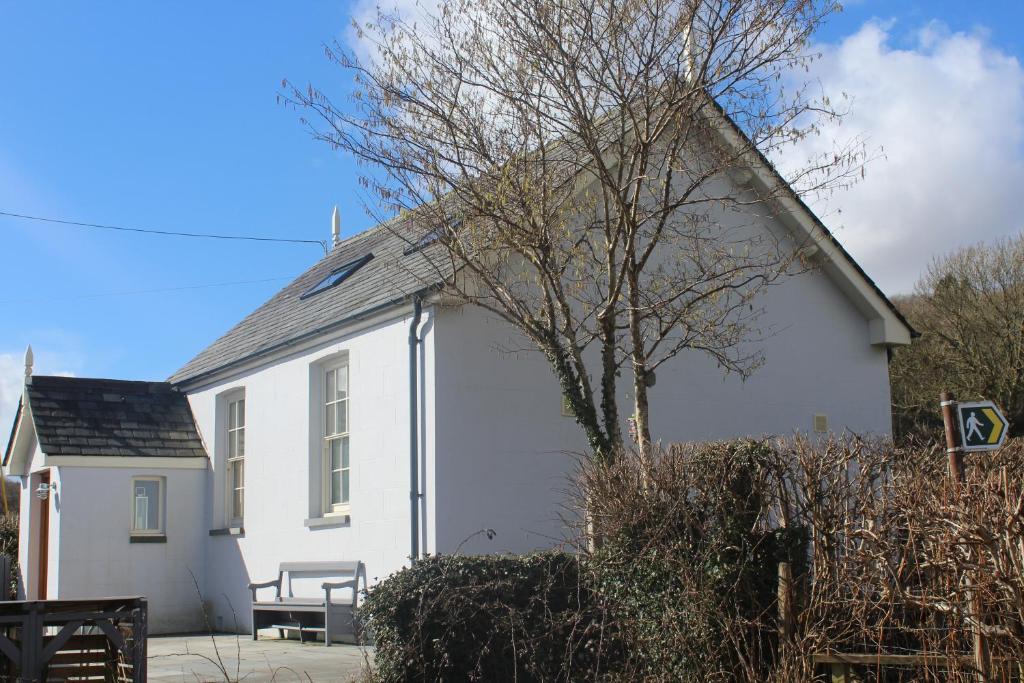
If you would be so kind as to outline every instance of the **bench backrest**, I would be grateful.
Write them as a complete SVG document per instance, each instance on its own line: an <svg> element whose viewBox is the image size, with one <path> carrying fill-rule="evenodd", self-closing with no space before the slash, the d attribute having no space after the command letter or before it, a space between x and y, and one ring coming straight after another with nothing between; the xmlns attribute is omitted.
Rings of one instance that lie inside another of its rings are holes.
<svg viewBox="0 0 1024 683"><path fill-rule="evenodd" d="M362 563L358 561L315 561L311 562L284 562L280 564L279 571L283 573L317 573L324 576L334 576L353 575L361 568Z"/></svg>
<svg viewBox="0 0 1024 683"><path fill-rule="evenodd" d="M282 562L279 566L279 577L282 581L281 594L290 597L294 597L293 579L298 581L300 589L304 594L298 597L310 597L322 594L321 583L312 579L325 579L337 583L345 583L349 585L337 590L351 590L351 603L356 604L360 578L362 578L362 587L366 588L365 568L361 561L314 561L312 562ZM285 584L285 574L287 579Z"/></svg>

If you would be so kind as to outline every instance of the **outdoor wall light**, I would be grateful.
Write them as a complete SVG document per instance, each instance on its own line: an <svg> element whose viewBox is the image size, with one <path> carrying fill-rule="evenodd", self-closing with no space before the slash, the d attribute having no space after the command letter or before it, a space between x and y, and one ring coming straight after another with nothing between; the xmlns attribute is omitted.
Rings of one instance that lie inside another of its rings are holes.
<svg viewBox="0 0 1024 683"><path fill-rule="evenodd" d="M57 488L55 483L45 484L47 483L41 483L35 492L36 497L42 500L46 500L50 496L51 491L56 492L56 488Z"/></svg>

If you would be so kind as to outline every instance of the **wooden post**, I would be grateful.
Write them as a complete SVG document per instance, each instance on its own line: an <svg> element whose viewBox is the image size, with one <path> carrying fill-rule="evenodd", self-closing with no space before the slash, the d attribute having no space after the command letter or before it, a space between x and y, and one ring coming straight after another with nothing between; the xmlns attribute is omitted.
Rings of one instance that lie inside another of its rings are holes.
<svg viewBox="0 0 1024 683"><path fill-rule="evenodd" d="M781 642L786 643L792 638L794 627L794 614L792 600L792 570L789 562L779 562L778 567L778 584L777 591L778 613L778 624Z"/></svg>
<svg viewBox="0 0 1024 683"><path fill-rule="evenodd" d="M962 452L959 442L958 433L955 417L956 398L951 392L941 392L940 397L940 404L944 425L946 446L949 462L949 472L954 484L958 484L964 480L964 472Z"/></svg>
<svg viewBox="0 0 1024 683"><path fill-rule="evenodd" d="M946 448L949 460L949 474L956 491L965 480L965 473L963 459L963 452L959 437L955 414L957 404L955 396L949 392L941 392L940 403L944 425ZM975 666L978 672L978 681L989 681L989 672L987 646L982 629L983 618L981 600L969 583L966 589L969 613L975 623L971 626L973 638L973 653Z"/></svg>

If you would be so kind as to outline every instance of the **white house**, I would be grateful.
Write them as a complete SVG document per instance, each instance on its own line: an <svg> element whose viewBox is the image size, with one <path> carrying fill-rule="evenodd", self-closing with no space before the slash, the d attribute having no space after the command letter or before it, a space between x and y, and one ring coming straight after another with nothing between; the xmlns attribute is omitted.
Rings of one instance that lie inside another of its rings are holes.
<svg viewBox="0 0 1024 683"><path fill-rule="evenodd" d="M189 630L201 626L196 581L219 629L249 629L247 583L273 578L281 561L363 560L371 582L405 565L412 553L521 552L550 546L566 535L562 517L573 457L587 448L579 426L563 413L560 390L544 359L537 353L500 351L525 346L510 327L476 307L444 305L443 294L429 287L407 240L383 225L336 244L328 255L176 372L166 384L30 377L4 462L7 472L22 480L21 580L26 595L68 598L110 594L149 595L152 632ZM763 342L765 365L746 382L722 376L713 363L698 355L681 355L661 368L653 396L652 424L662 441L693 440L823 429L882 434L890 432L888 347L909 343L912 331L893 306L796 196L778 203L774 218L759 218L763 227L814 243L818 267L765 292L766 322L776 331ZM34 493L47 482L52 487L44 500ZM754 182L782 182L757 172Z"/></svg>

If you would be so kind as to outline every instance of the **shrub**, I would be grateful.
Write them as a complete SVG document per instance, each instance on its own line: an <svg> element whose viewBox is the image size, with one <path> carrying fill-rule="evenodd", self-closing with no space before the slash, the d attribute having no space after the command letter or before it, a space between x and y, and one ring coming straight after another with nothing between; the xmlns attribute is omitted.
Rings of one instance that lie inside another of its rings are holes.
<svg viewBox="0 0 1024 683"><path fill-rule="evenodd" d="M737 646L756 651L775 651L777 640L773 609L776 601L778 563L803 557L805 541L802 527L778 528L763 523L767 488L777 455L769 441L739 440L735 441L674 447L645 460L628 453L609 466L596 464L585 467L581 481L594 525L602 536L602 547L591 558L598 589L619 637L630 644L627 658L617 666L629 680L738 680L744 665L755 678L765 675L764 669Z"/></svg>
<svg viewBox="0 0 1024 683"><path fill-rule="evenodd" d="M19 519L17 515L0 515L0 555L6 555L16 561L18 556L19 532Z"/></svg>
<svg viewBox="0 0 1024 683"><path fill-rule="evenodd" d="M11 576L7 577L6 585L0 580L4 592L0 594L0 599L9 599L17 594L17 570L19 539L19 517L15 514L10 515L0 515L0 554L11 558L10 564L12 571Z"/></svg>
<svg viewBox="0 0 1024 683"><path fill-rule="evenodd" d="M403 681L548 681L593 680L605 655L602 642L601 613L584 579L581 561L576 555L552 552L519 557L507 556L474 557L452 556L428 557L382 581L370 591L361 612L373 634L376 646L375 664L379 680L389 683Z"/></svg>
<svg viewBox="0 0 1024 683"><path fill-rule="evenodd" d="M972 680L973 624L982 624L993 665L1003 667L991 680L1013 680L1004 665L1024 661L1024 442L1014 439L997 452L969 455L965 481L950 481L944 448L932 445L905 447L853 437L828 440L748 440L672 447L643 458L627 453L611 464L583 463L579 493L598 547L575 555L554 553L524 557L431 558L386 580L371 591L366 609L377 635L377 661L382 681L524 680L808 682L821 679L811 655L827 651L867 655L917 653L926 661L913 680ZM864 680L909 680L910 671L859 670ZM788 562L794 582L780 587L779 562ZM779 594L787 595L787 615L780 615Z"/></svg>

